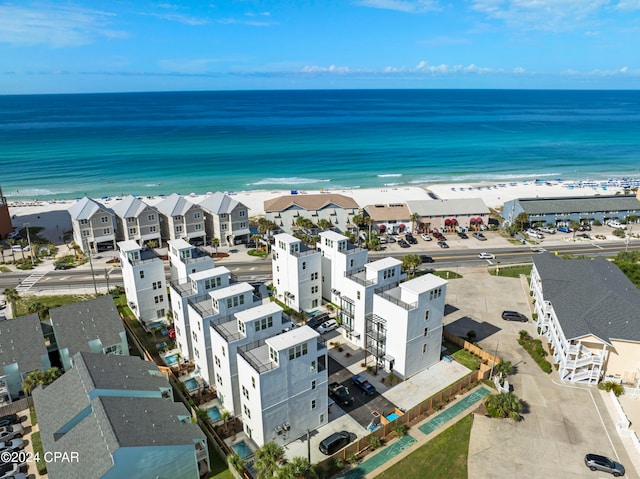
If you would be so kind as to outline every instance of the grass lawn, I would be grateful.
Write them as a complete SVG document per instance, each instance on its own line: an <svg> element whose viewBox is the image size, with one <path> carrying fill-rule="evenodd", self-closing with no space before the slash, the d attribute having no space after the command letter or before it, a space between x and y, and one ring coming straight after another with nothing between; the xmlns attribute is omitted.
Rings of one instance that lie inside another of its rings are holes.
<svg viewBox="0 0 640 479"><path fill-rule="evenodd" d="M479 369L482 360L478 357L463 349L460 349L451 355L455 360L464 366L472 370L476 370Z"/></svg>
<svg viewBox="0 0 640 479"><path fill-rule="evenodd" d="M462 278L462 275L459 274L453 271L445 270L436 270L431 273L443 279L455 279Z"/></svg>
<svg viewBox="0 0 640 479"><path fill-rule="evenodd" d="M444 431L439 435L381 474L376 479L398 479L428 477L432 479L467 479L468 474L467 465L469 442L472 423L472 416L468 415Z"/></svg>
<svg viewBox="0 0 640 479"><path fill-rule="evenodd" d="M504 267L500 267L498 275L504 277L508 277L519 278L521 274L528 276L530 276L532 268L532 265L520 265L522 266ZM494 276L496 276L496 272L495 267L489 268L489 273Z"/></svg>
<svg viewBox="0 0 640 479"><path fill-rule="evenodd" d="M29 314L29 306L32 302L37 301L43 305L47 310L95 298L95 295L92 294L88 295L42 295L44 296L28 295L22 296L17 303L17 310L15 317ZM47 312L46 317L40 319L48 319L49 316Z"/></svg>

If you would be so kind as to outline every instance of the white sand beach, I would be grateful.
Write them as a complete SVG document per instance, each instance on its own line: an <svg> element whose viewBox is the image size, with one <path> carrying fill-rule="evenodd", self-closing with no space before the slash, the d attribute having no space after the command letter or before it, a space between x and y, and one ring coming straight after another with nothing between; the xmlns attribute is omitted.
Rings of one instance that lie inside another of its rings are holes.
<svg viewBox="0 0 640 479"><path fill-rule="evenodd" d="M609 184L605 186L591 182L546 182L526 181L517 183L439 184L416 186L340 190L298 190L298 195L332 193L350 196L362 207L372 204L384 204L404 202L408 200L433 199L431 194L440 199L481 198L489 208L500 208L506 201L517 198L531 198L610 195L623 191L622 187ZM67 209L77 200L39 201L9 201L9 207L14 227L23 227L27 222L33 227L44 227L42 235L57 244L62 244L63 233L71 229L71 221ZM250 216L264 215L264 201L283 195L291 195L289 190L257 190L233 193L233 197L248 207ZM95 199L110 208L118 201L118 197L111 197L105 200ZM142 198L152 206L163 200L161 196ZM195 202L200 201L205 195L190 195L187 197Z"/></svg>

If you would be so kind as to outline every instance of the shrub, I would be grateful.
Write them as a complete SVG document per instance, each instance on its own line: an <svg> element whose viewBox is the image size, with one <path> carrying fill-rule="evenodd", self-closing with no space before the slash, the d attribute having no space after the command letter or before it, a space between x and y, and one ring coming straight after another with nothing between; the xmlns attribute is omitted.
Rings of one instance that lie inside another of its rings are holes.
<svg viewBox="0 0 640 479"><path fill-rule="evenodd" d="M374 450L382 446L382 442L380 438L378 436L372 435L369 440L369 447L373 450Z"/></svg>
<svg viewBox="0 0 640 479"><path fill-rule="evenodd" d="M623 230L619 229L614 229L612 232L613 235L617 237L623 238L625 237L625 233Z"/></svg>
<svg viewBox="0 0 640 479"><path fill-rule="evenodd" d="M407 426L404 424L396 421L394 425L393 430L394 434L398 437L404 437L407 433Z"/></svg>
<svg viewBox="0 0 640 479"><path fill-rule="evenodd" d="M477 333L473 330L469 330L466 334L467 340L471 342L477 337Z"/></svg>
<svg viewBox="0 0 640 479"><path fill-rule="evenodd" d="M505 393L488 395L485 401L485 406L490 417L499 418L510 418L516 420L521 420L520 412L524 409L522 403L516 395L510 392Z"/></svg>
<svg viewBox="0 0 640 479"><path fill-rule="evenodd" d="M603 389L608 392L613 391L616 397L618 397L623 394L624 394L624 386L621 384L614 381L605 381L607 382L601 383L601 386L599 385Z"/></svg>
<svg viewBox="0 0 640 479"><path fill-rule="evenodd" d="M346 459L347 462L352 465L357 463L358 462L358 458L356 454L350 454Z"/></svg>

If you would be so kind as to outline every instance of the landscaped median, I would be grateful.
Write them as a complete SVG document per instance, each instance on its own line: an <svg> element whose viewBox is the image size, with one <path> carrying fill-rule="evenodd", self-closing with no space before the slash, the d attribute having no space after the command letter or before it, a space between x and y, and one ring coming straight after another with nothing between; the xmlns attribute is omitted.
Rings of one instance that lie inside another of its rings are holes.
<svg viewBox="0 0 640 479"><path fill-rule="evenodd" d="M543 371L549 374L553 370L551 363L545 359L547 352L542 345L542 340L532 338L527 331L521 329L518 342L530 355Z"/></svg>

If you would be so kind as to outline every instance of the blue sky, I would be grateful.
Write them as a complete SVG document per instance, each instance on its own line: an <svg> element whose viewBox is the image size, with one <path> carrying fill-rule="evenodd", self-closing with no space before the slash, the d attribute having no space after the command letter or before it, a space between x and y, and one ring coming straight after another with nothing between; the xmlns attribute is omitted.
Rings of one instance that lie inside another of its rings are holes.
<svg viewBox="0 0 640 479"><path fill-rule="evenodd" d="M155 1L137 0L32 2L28 0L0 1L0 94L181 90L385 88L501 88L640 89L640 0L299 0Z"/></svg>

